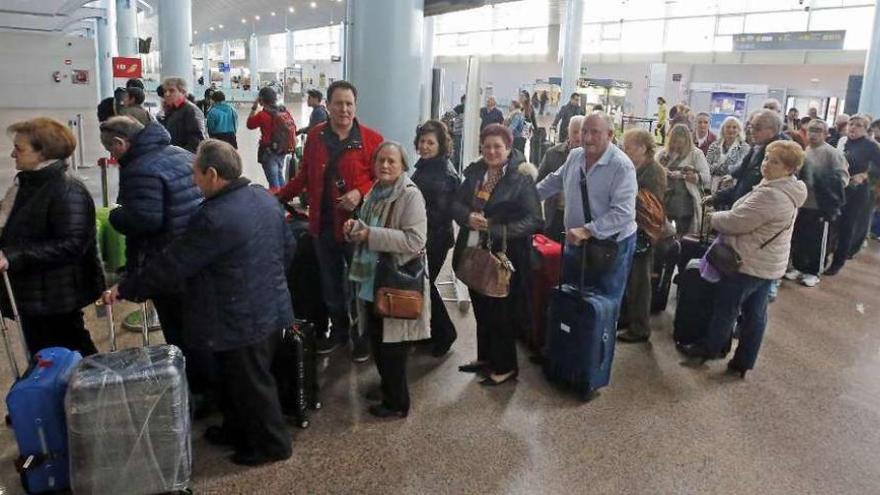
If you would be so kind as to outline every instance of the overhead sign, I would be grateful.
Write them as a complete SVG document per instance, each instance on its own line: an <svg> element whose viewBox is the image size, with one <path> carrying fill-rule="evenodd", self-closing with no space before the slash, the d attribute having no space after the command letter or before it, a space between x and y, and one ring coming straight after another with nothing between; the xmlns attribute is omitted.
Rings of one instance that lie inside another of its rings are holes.
<svg viewBox="0 0 880 495"><path fill-rule="evenodd" d="M797 32L740 34L733 36L733 51L782 50L843 50L846 30L835 30L833 31L813 31Z"/></svg>
<svg viewBox="0 0 880 495"><path fill-rule="evenodd" d="M113 78L142 78L142 64L140 58L128 57L112 57L113 71Z"/></svg>

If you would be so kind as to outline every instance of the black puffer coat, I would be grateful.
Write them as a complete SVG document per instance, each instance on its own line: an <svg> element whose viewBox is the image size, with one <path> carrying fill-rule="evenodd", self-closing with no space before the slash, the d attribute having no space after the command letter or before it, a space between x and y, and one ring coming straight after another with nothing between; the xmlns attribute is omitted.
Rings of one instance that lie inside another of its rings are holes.
<svg viewBox="0 0 880 495"><path fill-rule="evenodd" d="M139 300L174 287L184 287L186 300L184 317L187 343L193 347L217 352L248 346L266 339L270 334L293 324L293 314L285 271L293 256L294 241L277 200L261 187L248 185L249 181L242 177L206 201L191 220L188 230L171 244L165 253L139 272L126 275L119 285L120 295L126 299Z"/></svg>
<svg viewBox="0 0 880 495"><path fill-rule="evenodd" d="M428 160L420 159L415 166L416 170L412 177L412 181L417 185L425 200L428 225L428 232L426 248L428 252L435 251L446 251L451 248L454 243L451 205L455 192L460 184L460 180L451 163L446 157L436 157Z"/></svg>
<svg viewBox="0 0 880 495"><path fill-rule="evenodd" d="M96 220L94 202L85 186L79 181L66 174L67 166L62 160L40 170L20 172L17 176L19 188L9 219L0 237L0 245L10 264L9 274L20 314L36 316L71 312L93 303L106 288L96 242ZM11 315L5 289L2 298L4 315Z"/></svg>
<svg viewBox="0 0 880 495"><path fill-rule="evenodd" d="M110 224L126 237L127 270L138 271L148 258L156 255L185 230L190 218L197 209L202 197L192 178L192 164L194 156L182 148L171 146L169 133L159 123L151 122L133 139L130 150L120 159L119 195L116 202L121 205L110 212Z"/></svg>
<svg viewBox="0 0 880 495"><path fill-rule="evenodd" d="M190 152L195 153L199 145L207 136L205 121L205 117L201 110L192 102L186 100L179 107L166 110L163 124L171 136L171 144L185 149Z"/></svg>

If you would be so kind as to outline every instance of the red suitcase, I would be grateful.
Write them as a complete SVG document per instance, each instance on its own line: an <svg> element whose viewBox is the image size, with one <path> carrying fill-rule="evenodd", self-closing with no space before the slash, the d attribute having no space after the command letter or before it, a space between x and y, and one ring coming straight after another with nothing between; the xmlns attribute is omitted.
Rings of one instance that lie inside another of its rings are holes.
<svg viewBox="0 0 880 495"><path fill-rule="evenodd" d="M533 322L531 335L527 335L527 342L535 351L541 351L544 345L548 303L551 289L559 284L561 265L562 245L541 234L537 234L532 237L532 261L533 279L532 288Z"/></svg>

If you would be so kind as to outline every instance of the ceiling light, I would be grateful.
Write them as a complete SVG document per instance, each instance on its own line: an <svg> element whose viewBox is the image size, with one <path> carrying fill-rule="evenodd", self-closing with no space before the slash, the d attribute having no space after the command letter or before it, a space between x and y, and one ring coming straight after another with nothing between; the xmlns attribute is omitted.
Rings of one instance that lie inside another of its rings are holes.
<svg viewBox="0 0 880 495"><path fill-rule="evenodd" d="M313 1L310 3L310 7L314 9L315 8L317 7L317 3Z"/></svg>
<svg viewBox="0 0 880 495"><path fill-rule="evenodd" d="M219 29L223 29L224 27L224 25L223 24L219 24Z"/></svg>
<svg viewBox="0 0 880 495"><path fill-rule="evenodd" d="M212 26L210 26L209 29L210 31L214 31L214 27Z"/></svg>
<svg viewBox="0 0 880 495"><path fill-rule="evenodd" d="M276 13L274 11L269 14L274 17L275 15L276 17Z"/></svg>
<svg viewBox="0 0 880 495"><path fill-rule="evenodd" d="M242 22L243 24L247 22L248 21L244 18L242 18L241 20L241 24Z"/></svg>
<svg viewBox="0 0 880 495"><path fill-rule="evenodd" d="M198 34L198 31L193 31L193 34L196 35Z"/></svg>
<svg viewBox="0 0 880 495"><path fill-rule="evenodd" d="M259 15L255 15L254 18L257 22L258 21L260 20L260 16Z"/></svg>
<svg viewBox="0 0 880 495"><path fill-rule="evenodd" d="M293 8L292 6L288 8L288 10L290 13L294 13L295 11L294 6Z"/></svg>

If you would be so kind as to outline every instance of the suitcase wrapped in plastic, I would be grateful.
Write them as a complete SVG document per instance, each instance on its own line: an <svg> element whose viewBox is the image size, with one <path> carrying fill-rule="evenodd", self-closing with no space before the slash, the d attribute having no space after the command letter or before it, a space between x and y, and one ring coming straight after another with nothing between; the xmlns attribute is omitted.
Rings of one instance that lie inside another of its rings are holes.
<svg viewBox="0 0 880 495"><path fill-rule="evenodd" d="M184 356L178 347L168 345L156 345L96 355L84 359L71 377L65 403L69 437L71 488L75 494L153 494L185 490L190 480L192 459L190 439L191 430Z"/></svg>
<svg viewBox="0 0 880 495"><path fill-rule="evenodd" d="M559 284L560 277L561 257L562 248L560 244L541 234L532 236L532 268L533 272L531 288L532 292L531 302L532 306L533 321L530 334L526 336L527 343L536 351L543 349L546 332L547 308L551 289Z"/></svg>
<svg viewBox="0 0 880 495"><path fill-rule="evenodd" d="M64 412L64 397L72 372L82 358L79 352L59 347L49 347L36 353L28 370L12 387L6 398L7 409L20 454L15 464L20 473L23 487L29 493L44 493L66 490L69 486L68 443Z"/></svg>

